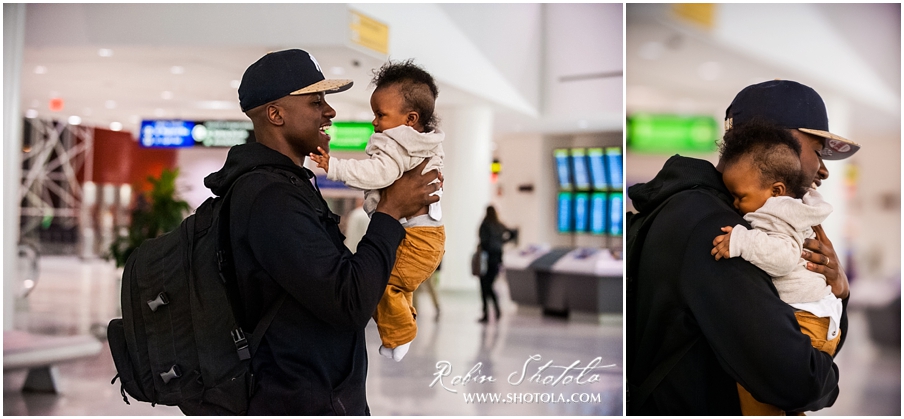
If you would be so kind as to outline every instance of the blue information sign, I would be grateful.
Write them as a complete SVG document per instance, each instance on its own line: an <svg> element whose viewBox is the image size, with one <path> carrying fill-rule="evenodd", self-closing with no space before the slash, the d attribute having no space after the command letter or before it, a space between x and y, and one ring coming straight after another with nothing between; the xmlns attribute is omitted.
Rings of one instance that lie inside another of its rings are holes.
<svg viewBox="0 0 904 419"><path fill-rule="evenodd" d="M173 120L143 120L141 126L139 141L142 147L161 147L166 148L189 147L229 147L254 141L253 126L252 121L195 121Z"/></svg>
<svg viewBox="0 0 904 419"><path fill-rule="evenodd" d="M190 147L194 146L194 141L191 135L195 123L191 121L173 120L144 120L141 124L141 128L139 142L144 147L164 147L169 148L186 147Z"/></svg>

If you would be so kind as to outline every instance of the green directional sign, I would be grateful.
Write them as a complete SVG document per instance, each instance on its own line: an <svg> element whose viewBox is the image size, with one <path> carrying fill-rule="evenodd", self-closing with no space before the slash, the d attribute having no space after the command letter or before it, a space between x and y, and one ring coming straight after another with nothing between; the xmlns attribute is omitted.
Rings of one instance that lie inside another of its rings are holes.
<svg viewBox="0 0 904 419"><path fill-rule="evenodd" d="M374 126L369 122L333 122L332 126L325 131L331 137L330 142L330 151L364 151L372 134L374 133Z"/></svg>
<svg viewBox="0 0 904 419"><path fill-rule="evenodd" d="M630 151L647 153L670 154L685 152L713 152L717 150L717 142L720 131L714 118L709 116L686 116L664 115L637 114L627 117L627 145Z"/></svg>

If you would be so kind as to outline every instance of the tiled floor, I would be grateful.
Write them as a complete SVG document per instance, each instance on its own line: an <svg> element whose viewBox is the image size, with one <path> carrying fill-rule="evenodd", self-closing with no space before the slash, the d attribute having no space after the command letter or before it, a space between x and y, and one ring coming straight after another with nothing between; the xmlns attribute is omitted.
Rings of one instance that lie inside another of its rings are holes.
<svg viewBox="0 0 904 419"><path fill-rule="evenodd" d="M622 415L622 330L620 317L604 317L602 323L551 318L519 308L508 300L504 280L496 282L504 301L502 322L485 326L474 322L479 315L478 292L440 292L442 313L437 322L429 295L420 295L419 335L405 359L399 364L381 357L376 352L379 340L374 325L367 327L369 347L368 400L374 415ZM41 276L37 287L24 303L17 304L16 329L59 335L103 333L108 319L118 316L118 275L110 265L102 261L82 262L76 258L46 257L41 260ZM134 402L126 406L119 393L119 384L109 385L115 371L106 345L99 357L60 365L62 394L54 395L19 392L26 375L23 371L4 372L4 415L180 415L178 408ZM900 346L879 346L869 338L866 315L857 308L850 310L849 337L837 360L841 373L841 393L834 407L808 415L876 415L901 416ZM463 393L498 393L503 397L550 397L545 394L586 395L594 400L584 403L556 403L549 401L526 403L468 403ZM578 376L577 369L587 366L599 356L598 366L614 366L594 370L583 378L588 382L594 372L600 379L592 383L544 385L528 381L545 362L554 361L540 376L558 376L564 368L577 361L569 375ZM471 376L493 376L497 381L452 386L454 376L464 376L474 367L480 368ZM447 392L438 382L431 387L439 362L447 361L452 373L442 383L458 393ZM516 385L507 382L511 373L515 382L533 354L541 358L528 364L526 381Z"/></svg>
<svg viewBox="0 0 904 419"><path fill-rule="evenodd" d="M503 314L501 322L482 325L474 321L479 317L480 305L478 292L440 292L441 315L437 321L430 297L426 293L419 296L419 335L405 359L398 363L379 356L376 350L380 340L372 323L366 329L369 346L368 399L373 415L622 415L622 329L620 316L605 317L595 322L549 318L530 310L519 309L506 298L505 282L500 280L497 284L503 297ZM82 262L77 258L46 257L41 260L41 275L37 286L25 304L18 304L15 328L40 333L65 335L103 333L108 319L118 316L118 275L111 265L101 261ZM54 395L19 392L26 375L23 371L4 372L4 415L180 415L178 408L135 402L125 405L119 392L119 384L109 385L116 372L106 346L98 357L60 365L62 394ZM466 393L497 393L504 399L522 397L522 403L467 402ZM453 386L455 376L465 376L472 370L472 377L491 376L497 381L480 383L476 380ZM559 384L545 384L529 381L548 361L553 361L534 381L553 381L568 367L575 364ZM432 385L440 364L451 367L450 374ZM565 397L588 398L588 402L566 403L559 399L559 393ZM580 368L598 366L578 379ZM508 381L517 382L524 370L527 375L519 385Z"/></svg>

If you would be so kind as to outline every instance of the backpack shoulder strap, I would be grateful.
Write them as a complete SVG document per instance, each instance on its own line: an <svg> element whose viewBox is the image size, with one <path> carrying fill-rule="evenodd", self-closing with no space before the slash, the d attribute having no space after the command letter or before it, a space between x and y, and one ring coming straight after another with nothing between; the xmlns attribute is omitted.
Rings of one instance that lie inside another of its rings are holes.
<svg viewBox="0 0 904 419"><path fill-rule="evenodd" d="M227 295L236 317L236 324L244 312L244 308L240 303L240 298L234 264L232 257L230 234L230 205L233 190L240 180L259 170L257 166L238 177L230 186L223 196L217 225L218 241L217 260L220 278L227 290ZM266 331L285 300L287 294L283 293L274 304L267 308L263 316L256 325L249 342L238 324L233 338L236 344L240 359L250 359L256 351Z"/></svg>
<svg viewBox="0 0 904 419"><path fill-rule="evenodd" d="M296 173L278 166L260 166L259 168L282 176L289 180L293 185L299 186L303 196L308 204L313 208L319 218L324 222L328 221L339 224L340 219L339 215L333 214L328 205L312 183L306 179L299 177Z"/></svg>
<svg viewBox="0 0 904 419"><path fill-rule="evenodd" d="M288 293L282 293L282 294L273 305L268 308L264 315L259 321L255 328L250 341L250 354L253 356L257 351L262 341L266 331L269 327L281 307L287 298Z"/></svg>
<svg viewBox="0 0 904 419"><path fill-rule="evenodd" d="M218 226L220 250L218 252L218 262L220 266L221 278L227 286L234 312L243 313L243 307L238 303L239 297L232 259L229 229L229 217L230 199L234 188L241 179L253 173L264 171L279 174L289 180L293 185L297 185L302 181L292 172L273 166L256 166L236 179L230 186L223 198L223 203L221 207ZM254 328L248 347L250 351L247 355L249 358L254 355L259 347L267 330L287 298L288 293L283 293L265 312ZM329 210L325 201L318 197L313 185L301 185L302 194L321 219L332 219L338 223L338 217ZM225 277L231 273L230 279Z"/></svg>

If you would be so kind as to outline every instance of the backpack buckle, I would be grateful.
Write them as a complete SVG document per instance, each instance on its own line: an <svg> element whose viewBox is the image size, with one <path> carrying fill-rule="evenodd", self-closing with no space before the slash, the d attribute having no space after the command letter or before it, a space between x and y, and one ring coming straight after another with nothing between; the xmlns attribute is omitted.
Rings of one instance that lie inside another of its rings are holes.
<svg viewBox="0 0 904 419"><path fill-rule="evenodd" d="M161 306L168 305L169 301L168 297L165 292L162 292L153 300L146 301L152 312L156 312L157 309Z"/></svg>
<svg viewBox="0 0 904 419"><path fill-rule="evenodd" d="M236 347L237 352L240 360L246 360L251 358L250 350L246 336L240 327L235 329L231 332L232 338Z"/></svg>
<svg viewBox="0 0 904 419"><path fill-rule="evenodd" d="M173 365L167 372L161 373L159 374L165 384L168 384L172 379L182 377L181 371L177 365Z"/></svg>

